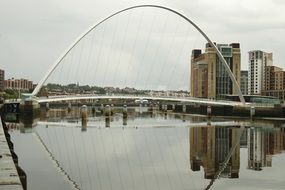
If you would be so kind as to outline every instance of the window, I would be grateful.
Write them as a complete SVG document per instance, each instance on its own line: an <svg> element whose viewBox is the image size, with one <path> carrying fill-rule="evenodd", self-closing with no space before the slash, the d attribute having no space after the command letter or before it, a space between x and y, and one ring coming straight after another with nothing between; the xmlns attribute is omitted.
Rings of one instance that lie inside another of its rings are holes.
<svg viewBox="0 0 285 190"><path fill-rule="evenodd" d="M232 47L221 47L221 52L224 57L232 57Z"/></svg>

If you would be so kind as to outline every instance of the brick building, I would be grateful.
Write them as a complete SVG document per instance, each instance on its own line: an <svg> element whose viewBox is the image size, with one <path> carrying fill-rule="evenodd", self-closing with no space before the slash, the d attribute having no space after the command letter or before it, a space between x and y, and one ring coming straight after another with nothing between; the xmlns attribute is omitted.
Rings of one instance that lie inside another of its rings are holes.
<svg viewBox="0 0 285 190"><path fill-rule="evenodd" d="M12 79L14 78L6 80L5 81L5 89L23 90L32 90L33 88L33 82L26 79Z"/></svg>
<svg viewBox="0 0 285 190"><path fill-rule="evenodd" d="M4 83L5 77L5 71L0 69L0 91L3 91L5 87L5 81Z"/></svg>

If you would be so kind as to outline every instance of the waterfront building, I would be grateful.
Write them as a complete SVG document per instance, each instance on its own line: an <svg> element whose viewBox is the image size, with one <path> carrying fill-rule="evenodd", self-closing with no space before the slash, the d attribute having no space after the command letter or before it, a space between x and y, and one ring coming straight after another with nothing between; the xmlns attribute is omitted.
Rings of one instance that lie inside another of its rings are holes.
<svg viewBox="0 0 285 190"><path fill-rule="evenodd" d="M273 96L278 98L281 100L285 100L285 71L282 70L284 69L274 66L267 66L266 69L266 84L265 88L262 92L263 95L269 96Z"/></svg>
<svg viewBox="0 0 285 190"><path fill-rule="evenodd" d="M240 87L243 95L248 95L248 71L244 71L246 70L242 71L241 72L240 83Z"/></svg>
<svg viewBox="0 0 285 190"><path fill-rule="evenodd" d="M191 62L191 75L190 80L191 88L191 94L193 97L206 98L223 99L226 95L233 94L237 94L237 89L234 87L232 82L222 63L216 54L215 49L207 42L204 54L200 49L195 49L192 51ZM231 44L217 44L218 49L219 49L224 57L237 80L240 84L240 43L233 43Z"/></svg>
<svg viewBox="0 0 285 190"><path fill-rule="evenodd" d="M33 90L33 82L26 79L17 79L11 78L13 79L9 79L5 80L5 89L22 90Z"/></svg>
<svg viewBox="0 0 285 190"><path fill-rule="evenodd" d="M5 71L0 69L0 91L3 91L5 86L5 81L4 83L5 77Z"/></svg>
<svg viewBox="0 0 285 190"><path fill-rule="evenodd" d="M272 66L273 58L272 53L267 53L259 50L249 51L249 68L248 79L249 77L248 84L248 91L250 95L261 95L262 90L264 90L266 86L266 67L268 66Z"/></svg>

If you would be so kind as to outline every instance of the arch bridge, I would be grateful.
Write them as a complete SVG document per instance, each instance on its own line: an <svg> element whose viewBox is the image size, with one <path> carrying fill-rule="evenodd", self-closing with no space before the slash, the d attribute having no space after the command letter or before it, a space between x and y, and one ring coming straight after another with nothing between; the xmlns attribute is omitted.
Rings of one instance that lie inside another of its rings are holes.
<svg viewBox="0 0 285 190"><path fill-rule="evenodd" d="M33 96L36 96L42 87L49 77L63 60L78 43L92 31L100 25L111 18L119 14L133 9L144 8L152 8L165 10L174 14L180 17L186 21L194 27L207 41L215 50L217 55L219 58L228 74L237 90L238 95L242 104L245 104L245 101L241 91L238 83L229 66L221 53L217 47L203 31L191 20L183 14L173 9L164 6L156 5L139 5L135 6L129 7L112 14L90 28L71 44L59 58L49 69L40 81L32 93ZM169 100L189 102L196 102L208 104L220 104L224 105L225 104L236 105L237 103L230 103L211 100L200 99L192 98L182 99L176 98L154 97L143 97L147 99L164 100ZM39 99L40 102L44 102L60 100L66 100L83 99L88 98L83 96L72 96L70 97L60 97L62 98L57 97L46 99ZM118 96L117 98L123 98L128 99L135 98L137 97L127 96L122 97ZM105 96L105 98L115 98L111 97ZM91 98L100 98L95 96Z"/></svg>

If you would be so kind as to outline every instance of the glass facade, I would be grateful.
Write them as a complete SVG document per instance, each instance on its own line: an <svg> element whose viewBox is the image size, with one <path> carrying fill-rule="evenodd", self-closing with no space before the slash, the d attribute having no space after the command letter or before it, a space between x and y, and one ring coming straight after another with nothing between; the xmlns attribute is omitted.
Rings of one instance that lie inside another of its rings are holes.
<svg viewBox="0 0 285 190"><path fill-rule="evenodd" d="M241 71L241 76L240 80L241 79L240 83L240 87L243 94L243 95L247 95L248 93L248 71Z"/></svg>
<svg viewBox="0 0 285 190"><path fill-rule="evenodd" d="M224 57L232 57L232 47L221 47L219 48L221 52Z"/></svg>
<svg viewBox="0 0 285 190"><path fill-rule="evenodd" d="M245 95L244 98L246 102L251 103L262 104L269 105L280 104L281 102L278 98L274 97L267 96L251 95ZM238 96L236 95L228 95L226 99L232 101L240 101Z"/></svg>
<svg viewBox="0 0 285 190"><path fill-rule="evenodd" d="M217 59L216 74L216 98L219 99L224 99L225 97L225 95L232 94L233 92L233 86L232 82L221 61L218 57ZM232 61L232 47L228 46L220 46L219 49L224 57L226 61L231 69L231 71L233 66Z"/></svg>
<svg viewBox="0 0 285 190"><path fill-rule="evenodd" d="M259 96L261 97L255 96L254 96L250 98L250 102L260 104L279 104L281 103L279 99L271 97L265 97Z"/></svg>

